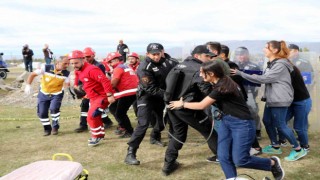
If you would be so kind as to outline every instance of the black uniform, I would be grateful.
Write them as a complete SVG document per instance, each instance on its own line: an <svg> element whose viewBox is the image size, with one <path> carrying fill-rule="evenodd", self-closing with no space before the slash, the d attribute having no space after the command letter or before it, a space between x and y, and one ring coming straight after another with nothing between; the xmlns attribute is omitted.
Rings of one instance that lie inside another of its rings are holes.
<svg viewBox="0 0 320 180"><path fill-rule="evenodd" d="M199 76L199 72L202 61L199 60L192 57L188 57L185 61L174 68L169 74L166 81L167 83L167 88L165 97L165 101L178 100L182 97L184 101L189 102L198 102L202 100L206 95L208 95L211 89L211 85L203 81L203 79ZM174 137L183 142L186 142L188 126L189 125L201 133L208 140L207 142L211 151L215 154L217 154L217 133L214 129L209 139L208 138L210 134L212 125L211 121L208 118L204 111L200 110L181 109L179 110L168 110L168 115L173 127L174 134L173 132ZM172 138L169 143L165 156L165 161L170 163L171 162L175 162L178 156L178 152L182 147L184 145ZM179 77L175 81L173 85L172 74L178 71L181 73L177 73ZM172 86L176 86L173 91Z"/></svg>
<svg viewBox="0 0 320 180"><path fill-rule="evenodd" d="M161 60L157 63L148 57L143 61L141 63L137 71L137 74L139 78L139 83L137 95L138 119L138 124L133 133L128 143L129 147L136 149L138 148L144 137L150 122L153 117L157 120L155 125L151 133L151 139L154 139L160 141L161 137L161 132L164 128L163 119L163 112L165 105L163 100L164 94L166 87L165 80L170 70L178 64L176 60L171 58L167 54L166 58L161 58Z"/></svg>
<svg viewBox="0 0 320 180"><path fill-rule="evenodd" d="M311 64L308 60L302 59L299 56L297 57L293 59L292 58L292 62L300 71L301 72L309 72L311 73L311 77L312 81L311 84L306 84L306 86L309 92L311 92L311 90L314 84L313 81L314 83L313 77L314 79L314 70Z"/></svg>
<svg viewBox="0 0 320 180"><path fill-rule="evenodd" d="M125 44L119 44L117 47L117 51L122 55L122 59L125 64L126 60L126 54L126 53L128 53L123 50L128 49L128 46Z"/></svg>
<svg viewBox="0 0 320 180"><path fill-rule="evenodd" d="M256 103L256 98L258 94L259 87L253 86L249 84L245 84L244 87L246 91L248 97L247 102L247 106L248 104L249 108L254 120L256 121L256 125L257 135L261 136L260 135L261 125L259 114L259 109L257 101ZM261 71L261 68L256 64L248 60L248 61L240 63L240 62L238 63L240 71L241 70L246 70Z"/></svg>
<svg viewBox="0 0 320 180"><path fill-rule="evenodd" d="M22 53L25 66L25 71L32 72L33 70L33 65L32 67L33 59L34 58L32 58L34 54L32 50L26 47L25 46L22 50Z"/></svg>

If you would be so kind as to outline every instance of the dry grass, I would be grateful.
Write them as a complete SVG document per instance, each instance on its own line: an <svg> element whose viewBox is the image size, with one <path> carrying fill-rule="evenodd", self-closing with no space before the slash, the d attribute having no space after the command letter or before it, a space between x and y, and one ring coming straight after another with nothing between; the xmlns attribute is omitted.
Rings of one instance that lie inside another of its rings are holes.
<svg viewBox="0 0 320 180"><path fill-rule="evenodd" d="M79 101L73 102L64 101L62 109L61 129L58 136L42 137L43 129L36 115L36 104L33 103L28 106L21 104L6 105L6 103L0 105L0 177L20 167L35 161L51 159L51 156L56 153L67 153L73 156L74 160L81 163L83 167L89 170L89 179L96 179L170 179L224 179L223 173L219 165L206 162L205 159L212 154L206 145L199 145L205 141L197 132L190 128L188 136L188 142L181 151L178 159L182 166L173 174L168 177L161 176L161 169L163 165L164 154L166 149L153 145L149 145L149 130L137 153L137 158L141 161L141 165L137 166L131 166L127 165L123 162L126 155L127 143L128 139L119 139L113 132L115 126L106 131L106 138L101 145L90 149L87 145L87 140L90 136L89 133L74 133L74 129L79 125L79 118L75 118L79 115ZM318 106L316 104L310 116L312 128L318 130L311 133L310 138L311 152L304 158L295 162L287 162L283 161L283 166L286 172L286 179L320 179L319 169L320 159L320 146L318 142L319 136L319 123L317 120L319 116ZM265 176L273 177L270 172L238 168L238 174L247 174L256 179L261 179ZM20 71L14 69L8 76L6 83L12 82ZM263 138L260 142L262 147L269 144L265 132ZM280 157L282 159L289 154L290 147L283 148L284 152ZM315 89L313 96L314 103L320 102ZM130 112L131 119L134 127L136 126L136 122L132 112ZM163 141L168 142L167 135L163 132ZM3 98L6 92L0 90L0 98ZM318 84L316 89L320 89ZM24 103L32 102L36 101L29 101Z"/></svg>
<svg viewBox="0 0 320 180"><path fill-rule="evenodd" d="M189 133L188 145L187 143L180 152L179 160L183 166L175 173L168 177L163 177L161 174L165 149L148 143L149 137L149 129L146 137L140 147L137 154L138 158L141 162L141 166L129 166L123 163L126 153L128 139L119 139L113 132L115 126L111 129L106 131L106 138L102 144L96 147L92 148L87 147L87 140L89 137L89 133L74 133L72 130L78 126L78 118L65 118L61 120L61 129L58 136L42 137L43 130L41 125L35 114L35 108L24 109L14 108L0 104L0 136L1 140L0 159L0 177L22 166L35 161L50 159L53 154L61 152L70 154L88 170L90 179L195 179L223 179L224 177L219 165L206 162L205 158L210 155L210 151L206 145L194 146L204 141L197 132L191 130ZM286 179L316 179L320 177L320 173L318 173L318 164L320 163L319 146L317 142L320 136L316 133L312 133L310 140L312 149L308 156L296 162L283 162L284 169L286 170ZM239 174L245 173L257 179L261 179L265 176L273 177L270 172L252 170L252 169L239 169ZM78 105L70 105L62 107L62 117L74 116L78 114L79 110ZM18 116L24 117L28 120L7 120L4 118L13 113ZM285 153L280 156L282 160L290 151L289 147L283 149ZM262 146L268 144L265 137L261 142ZM164 133L163 138L165 142L169 141ZM130 111L131 119L135 118ZM133 120L134 127L137 122Z"/></svg>

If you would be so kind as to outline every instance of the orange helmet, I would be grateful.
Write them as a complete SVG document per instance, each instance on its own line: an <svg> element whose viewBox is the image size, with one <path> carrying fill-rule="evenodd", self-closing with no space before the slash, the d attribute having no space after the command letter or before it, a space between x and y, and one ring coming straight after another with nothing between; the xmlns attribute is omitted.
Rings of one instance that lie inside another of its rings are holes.
<svg viewBox="0 0 320 180"><path fill-rule="evenodd" d="M84 56L90 56L95 55L95 51L90 47L86 47L83 51Z"/></svg>
<svg viewBox="0 0 320 180"><path fill-rule="evenodd" d="M128 53L128 57L134 57L138 59L139 59L139 55L137 53L133 52L132 51L129 55Z"/></svg>
<svg viewBox="0 0 320 180"><path fill-rule="evenodd" d="M116 58L118 58L122 56L120 53L116 52L111 52L113 53L109 53L106 58L106 60L105 58L106 62L110 62L112 60Z"/></svg>
<svg viewBox="0 0 320 180"><path fill-rule="evenodd" d="M71 59L80 59L84 58L83 52L79 50L76 50L72 51L72 52L68 54L68 57L69 61Z"/></svg>

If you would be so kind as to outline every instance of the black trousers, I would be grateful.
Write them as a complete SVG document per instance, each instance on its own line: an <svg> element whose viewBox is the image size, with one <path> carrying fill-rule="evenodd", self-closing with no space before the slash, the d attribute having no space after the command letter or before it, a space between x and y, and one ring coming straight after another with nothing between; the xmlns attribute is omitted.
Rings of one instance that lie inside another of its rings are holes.
<svg viewBox="0 0 320 180"><path fill-rule="evenodd" d="M120 127L125 128L128 133L133 133L133 129L129 118L127 114L128 111L130 107L136 100L136 95L130 95L132 96L127 96L119 98L116 102L112 103L109 107L109 109L112 115L114 116L118 123Z"/></svg>
<svg viewBox="0 0 320 180"><path fill-rule="evenodd" d="M138 98L137 102L138 112L138 124L133 133L131 137L131 138L127 144L132 147L134 148L138 148L142 141L145 135L149 125L149 124L153 118L157 121L156 122L151 133L150 138L155 138L153 139L160 140L161 138L161 131L163 131L164 127L163 116L163 112L165 105L162 99L160 98L151 97L147 95L146 96L142 96Z"/></svg>
<svg viewBox="0 0 320 180"><path fill-rule="evenodd" d="M186 109L182 109L180 110L168 110L168 116L172 124L173 132L174 137L180 141L185 142L187 137L188 125L195 129L206 139L208 139L207 143L209 147L213 154L217 154L217 141L218 135L214 128L212 134L208 140L212 127L212 122L208 119L206 114L202 111L197 111ZM178 151L184 146L173 138L171 138L165 154L165 159L167 162L171 162L177 159L178 155Z"/></svg>

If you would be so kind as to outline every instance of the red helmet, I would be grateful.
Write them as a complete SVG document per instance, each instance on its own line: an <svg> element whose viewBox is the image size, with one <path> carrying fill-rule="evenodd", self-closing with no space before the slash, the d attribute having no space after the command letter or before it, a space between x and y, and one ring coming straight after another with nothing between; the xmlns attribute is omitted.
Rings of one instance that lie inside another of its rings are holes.
<svg viewBox="0 0 320 180"><path fill-rule="evenodd" d="M105 58L106 62L110 62L112 60L116 58L118 58L122 56L120 53L116 52L111 52L113 53L109 53L106 58L106 60Z"/></svg>
<svg viewBox="0 0 320 180"><path fill-rule="evenodd" d="M128 57L134 57L138 59L139 59L139 55L137 54L138 53L132 52L128 54Z"/></svg>
<svg viewBox="0 0 320 180"><path fill-rule="evenodd" d="M84 58L83 52L79 50L76 50L72 51L72 52L68 54L68 57L69 61L71 59L80 59Z"/></svg>
<svg viewBox="0 0 320 180"><path fill-rule="evenodd" d="M90 47L86 47L83 51L84 56L90 56L95 55L95 51Z"/></svg>

